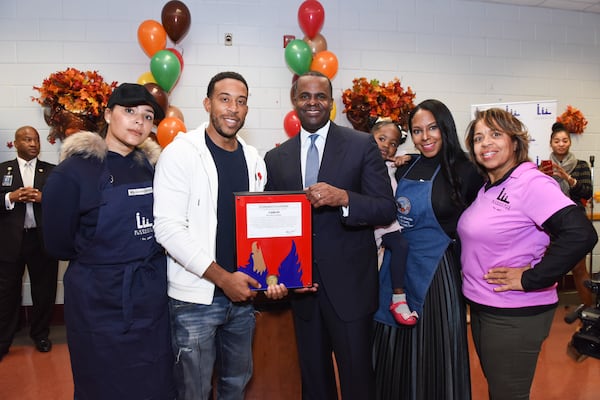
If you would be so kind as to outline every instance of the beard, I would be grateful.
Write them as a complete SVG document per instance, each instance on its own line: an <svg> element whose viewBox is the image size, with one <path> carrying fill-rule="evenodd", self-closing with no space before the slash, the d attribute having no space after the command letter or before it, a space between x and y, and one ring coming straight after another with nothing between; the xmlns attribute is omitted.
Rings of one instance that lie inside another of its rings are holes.
<svg viewBox="0 0 600 400"><path fill-rule="evenodd" d="M230 128L223 123L221 123L220 117L211 114L210 120L211 118L211 124L219 135L225 138L230 139L234 138L242 127L244 126L244 120L240 120L239 126L234 128Z"/></svg>

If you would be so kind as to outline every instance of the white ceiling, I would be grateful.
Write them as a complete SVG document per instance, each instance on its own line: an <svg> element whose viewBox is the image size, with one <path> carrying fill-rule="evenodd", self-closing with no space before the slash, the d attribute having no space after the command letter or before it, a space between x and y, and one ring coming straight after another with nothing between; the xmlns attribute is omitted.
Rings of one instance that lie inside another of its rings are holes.
<svg viewBox="0 0 600 400"><path fill-rule="evenodd" d="M595 13L600 13L600 0L475 0L478 1L496 3L509 4L523 6L527 6L548 8Z"/></svg>

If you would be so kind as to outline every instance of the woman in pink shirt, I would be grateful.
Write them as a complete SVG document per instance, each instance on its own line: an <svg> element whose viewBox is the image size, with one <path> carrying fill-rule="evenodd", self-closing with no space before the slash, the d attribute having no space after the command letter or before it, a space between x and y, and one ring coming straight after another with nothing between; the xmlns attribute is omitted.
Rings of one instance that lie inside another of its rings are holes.
<svg viewBox="0 0 600 400"><path fill-rule="evenodd" d="M556 181L538 170L528 157L529 136L523 124L509 112L497 108L479 112L468 128L466 142L471 157L488 180L480 190L476 199L463 213L458 224L458 231L462 244L463 292L471 308L471 326L476 350L489 386L490 400L507 399L528 399L541 345L548 334L558 302L556 281L569 271L596 244L597 236L591 223L569 198L564 195Z"/></svg>

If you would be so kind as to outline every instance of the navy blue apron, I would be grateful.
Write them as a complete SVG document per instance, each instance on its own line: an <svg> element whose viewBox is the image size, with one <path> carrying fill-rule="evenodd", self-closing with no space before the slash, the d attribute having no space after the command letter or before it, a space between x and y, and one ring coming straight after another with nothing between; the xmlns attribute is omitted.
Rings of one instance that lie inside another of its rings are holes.
<svg viewBox="0 0 600 400"><path fill-rule="evenodd" d="M398 207L397 215L399 223L402 227L402 235L407 239L409 246L405 284L405 291L409 308L422 316L423 304L437 267L451 240L441 227L435 216L431 202L433 182L440 169L439 165L430 180L409 180L406 175L418 161L411 165L400 179L395 195ZM386 250L380 271L379 308L375 315L375 320L388 325L399 326L394 319L389 309L393 292L390 273L390 253Z"/></svg>
<svg viewBox="0 0 600 400"><path fill-rule="evenodd" d="M79 257L71 262L65 274L65 316L67 327L67 335L75 386L75 399L174 399L172 376L172 352L170 341L165 253L154 239L152 181L113 186L108 171L105 169L106 187L102 189L102 198L95 235L88 248L82 251Z"/></svg>

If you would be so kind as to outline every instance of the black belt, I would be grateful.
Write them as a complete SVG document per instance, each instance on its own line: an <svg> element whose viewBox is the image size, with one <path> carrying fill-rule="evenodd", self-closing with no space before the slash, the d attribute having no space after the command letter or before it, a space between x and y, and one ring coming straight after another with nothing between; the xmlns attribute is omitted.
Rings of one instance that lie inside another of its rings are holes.
<svg viewBox="0 0 600 400"><path fill-rule="evenodd" d="M33 227L29 228L24 228L23 231L27 233L28 232L33 232L37 230L37 227Z"/></svg>

